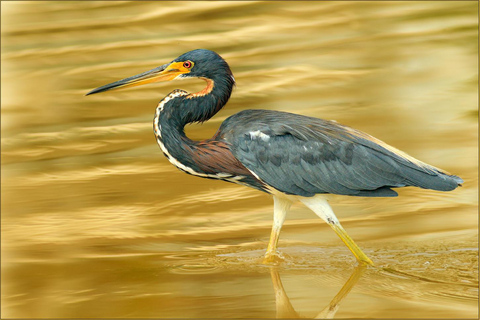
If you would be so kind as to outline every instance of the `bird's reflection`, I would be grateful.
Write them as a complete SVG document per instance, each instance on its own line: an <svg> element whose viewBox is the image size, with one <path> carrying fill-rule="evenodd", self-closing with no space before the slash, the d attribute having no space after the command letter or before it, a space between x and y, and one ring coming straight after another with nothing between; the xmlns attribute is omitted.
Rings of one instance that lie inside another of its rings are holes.
<svg viewBox="0 0 480 320"><path fill-rule="evenodd" d="M352 274L337 294L325 308L319 312L315 319L329 319L333 318L338 310L341 301L345 298L361 277L368 266L361 264L354 269ZM276 317L279 318L302 318L294 309L288 297L282 284L280 276L277 267L271 267L270 270L273 286L275 291L276 311Z"/></svg>

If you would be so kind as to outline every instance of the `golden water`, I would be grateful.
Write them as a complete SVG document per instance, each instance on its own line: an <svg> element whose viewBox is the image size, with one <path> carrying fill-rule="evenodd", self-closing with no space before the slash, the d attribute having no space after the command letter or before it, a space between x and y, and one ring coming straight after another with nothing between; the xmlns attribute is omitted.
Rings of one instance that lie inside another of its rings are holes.
<svg viewBox="0 0 480 320"><path fill-rule="evenodd" d="M2 317L123 317L241 318L250 317L474 318L478 317L477 112L478 2L244 2L1 2L2 9L2 208ZM199 140L212 136L224 118L246 108L268 108L336 120L373 135L419 159L463 177L465 186L449 193L407 188L399 191L400 197L394 199L335 197L330 202L346 229L378 267L355 270L355 259L326 224L301 205L295 205L288 217L278 245L286 261L276 268L259 264L269 238L272 213L272 198L249 188L182 174L165 159L155 142L151 124L156 103L172 89L200 90L204 82L190 81L159 84L85 97L90 89L150 69L196 47L216 50L230 63L238 84L227 107L206 124L188 126L188 135Z"/></svg>

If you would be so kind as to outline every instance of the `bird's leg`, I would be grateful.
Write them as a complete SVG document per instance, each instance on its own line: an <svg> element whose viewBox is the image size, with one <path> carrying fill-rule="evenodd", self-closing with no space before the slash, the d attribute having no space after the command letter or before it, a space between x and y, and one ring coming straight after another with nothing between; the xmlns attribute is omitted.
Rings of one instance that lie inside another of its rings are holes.
<svg viewBox="0 0 480 320"><path fill-rule="evenodd" d="M292 203L290 200L276 196L273 196L274 202L274 213L273 224L270 238L266 253L264 258L263 263L267 264L275 262L276 258L278 258L277 253L277 246L281 229L285 220L286 215Z"/></svg>
<svg viewBox="0 0 480 320"><path fill-rule="evenodd" d="M363 252L349 236L345 230L341 225L340 223L329 223L329 224L336 233L351 251L355 256L359 262L363 264L374 265L370 258Z"/></svg>
<svg viewBox="0 0 480 320"><path fill-rule="evenodd" d="M299 198L301 202L305 204L309 208L313 211L329 225L335 232L350 250L354 255L357 259L359 263L373 265L373 262L366 255L356 244L341 225L327 201L326 199L320 196L315 196L307 198L305 197Z"/></svg>

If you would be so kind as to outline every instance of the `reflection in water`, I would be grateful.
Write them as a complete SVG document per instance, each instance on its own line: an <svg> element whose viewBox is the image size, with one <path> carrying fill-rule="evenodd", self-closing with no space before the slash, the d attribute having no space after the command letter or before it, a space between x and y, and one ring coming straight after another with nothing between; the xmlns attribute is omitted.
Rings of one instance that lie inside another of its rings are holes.
<svg viewBox="0 0 480 320"><path fill-rule="evenodd" d="M270 269L270 273L272 281L275 294L276 316L278 318L299 318L298 314L293 307L286 293L281 280L277 267L271 265Z"/></svg>
<svg viewBox="0 0 480 320"><path fill-rule="evenodd" d="M341 302L348 294L358 281L362 275L365 271L367 267L363 265L358 265L354 270L352 274L344 285L338 293L332 300L329 305L324 308L315 318L320 319L325 318L329 319L334 317L338 309Z"/></svg>
<svg viewBox="0 0 480 320"><path fill-rule="evenodd" d="M338 309L341 302L348 294L358 281L367 268L367 265L360 264L355 269L347 281L327 306L314 318L317 319L333 319ZM301 318L292 305L288 297L282 284L278 270L276 267L270 267L270 271L275 293L276 313L276 318Z"/></svg>

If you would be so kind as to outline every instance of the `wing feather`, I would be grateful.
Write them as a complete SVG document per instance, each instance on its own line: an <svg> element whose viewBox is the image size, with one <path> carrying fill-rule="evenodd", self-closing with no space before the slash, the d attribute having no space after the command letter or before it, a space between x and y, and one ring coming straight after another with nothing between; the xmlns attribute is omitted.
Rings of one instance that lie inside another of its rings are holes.
<svg viewBox="0 0 480 320"><path fill-rule="evenodd" d="M397 196L396 192L390 189L409 185L438 190L452 190L462 181L459 177L449 175L439 169L423 163L366 134L334 122L287 113L264 110L245 110L227 119L220 129L218 135L228 143L234 156L246 167L253 172L265 183L285 193L306 196L312 196L319 193L328 193L357 196Z"/></svg>

